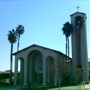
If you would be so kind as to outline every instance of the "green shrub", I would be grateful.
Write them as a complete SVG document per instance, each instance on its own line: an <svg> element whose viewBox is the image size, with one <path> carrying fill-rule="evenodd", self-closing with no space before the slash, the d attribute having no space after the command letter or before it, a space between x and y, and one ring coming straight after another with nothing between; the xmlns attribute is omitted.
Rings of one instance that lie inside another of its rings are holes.
<svg viewBox="0 0 90 90"><path fill-rule="evenodd" d="M10 76L10 74L8 73L0 73L0 80L4 79L8 79Z"/></svg>

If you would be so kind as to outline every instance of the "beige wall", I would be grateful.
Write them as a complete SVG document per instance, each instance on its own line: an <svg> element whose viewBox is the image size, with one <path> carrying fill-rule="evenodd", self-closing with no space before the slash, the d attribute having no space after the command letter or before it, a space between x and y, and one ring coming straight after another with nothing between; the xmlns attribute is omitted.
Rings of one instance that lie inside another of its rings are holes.
<svg viewBox="0 0 90 90"><path fill-rule="evenodd" d="M23 69L24 73L24 84L26 84L28 80L27 75L28 75L27 68L28 68L27 65L28 61L28 57L29 53L30 53L34 51L39 51L42 55L44 60L46 60L47 57L49 56L53 57L53 60L56 56L57 58L57 56L56 52L43 48L35 46L32 47L27 49L21 52L16 54L15 57L15 61L16 61L20 58L23 58L24 62L24 71ZM18 67L16 62L15 73L16 72L18 71L18 69L17 71ZM17 79L17 74L15 74L15 79ZM45 74L44 75L44 77L46 77ZM45 83L46 83L45 79L44 82ZM16 82L15 80L14 84ZM42 72L44 73L46 72ZM32 55L33 55L33 54L32 53ZM47 61L45 61L45 62L46 62ZM45 66L45 68L46 68L46 67ZM22 75L21 74L21 76L22 76Z"/></svg>
<svg viewBox="0 0 90 90"><path fill-rule="evenodd" d="M40 47L36 46L33 46L29 48L20 52L15 55L15 79L14 84L16 84L17 78L18 64L18 59L21 58L23 59L20 61L24 60L24 63L23 68L24 66L23 70L21 69L22 70L21 73L21 74L25 74L23 75L19 75L22 76L23 76L24 80L23 79L23 84L26 85L28 83L29 79L32 79L32 74L30 73L34 73L32 71L32 69L27 70L29 69L27 68L32 68L32 61L31 61L33 56L34 56L37 51L41 53L43 58L43 85L46 85L47 81L46 77L47 79L48 77L46 75L47 71L46 73L47 69L46 71L47 67L46 69L46 62L48 57L52 57L54 61L54 65L56 60L57 60L58 56L58 54L61 58L65 57L65 55L57 52L55 51ZM54 85L57 85L57 80L58 82L57 77L55 74L53 78L54 80ZM29 55L29 60L28 58ZM27 77L30 76L29 78ZM55 68L55 65L54 66ZM22 73L23 72L25 73Z"/></svg>

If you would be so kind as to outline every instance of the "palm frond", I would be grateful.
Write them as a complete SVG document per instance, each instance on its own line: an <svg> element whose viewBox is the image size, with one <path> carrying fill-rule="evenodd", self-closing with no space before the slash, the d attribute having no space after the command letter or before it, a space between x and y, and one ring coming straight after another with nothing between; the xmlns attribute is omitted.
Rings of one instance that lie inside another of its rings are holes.
<svg viewBox="0 0 90 90"><path fill-rule="evenodd" d="M9 32L7 35L8 37L8 41L11 43L15 43L17 40L16 33L14 29L13 29L10 31Z"/></svg>
<svg viewBox="0 0 90 90"><path fill-rule="evenodd" d="M62 31L63 31L63 35L64 33L66 37L69 37L72 32L73 28L72 24L68 23L70 22L65 22L67 23L63 24Z"/></svg>
<svg viewBox="0 0 90 90"><path fill-rule="evenodd" d="M18 35L22 35L23 34L25 30L24 31L24 26L22 25L18 25L18 28L17 26L16 31Z"/></svg>

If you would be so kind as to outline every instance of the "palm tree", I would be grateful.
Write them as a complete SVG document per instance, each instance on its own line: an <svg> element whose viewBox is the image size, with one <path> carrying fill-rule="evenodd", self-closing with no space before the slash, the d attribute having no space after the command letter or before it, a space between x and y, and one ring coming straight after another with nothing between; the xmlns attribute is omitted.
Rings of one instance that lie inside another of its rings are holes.
<svg viewBox="0 0 90 90"><path fill-rule="evenodd" d="M18 25L18 27L16 29L17 37L18 41L17 48L17 52L19 50L20 40L20 35L22 35L23 34L25 30L24 31L24 26L22 25Z"/></svg>
<svg viewBox="0 0 90 90"><path fill-rule="evenodd" d="M66 57L67 55L67 49L68 49L68 55L69 57L69 37L72 32L73 28L72 24L71 24L68 22L66 22L63 27L62 30L63 30L63 34L65 34L66 40ZM67 60L67 59L66 58L66 60ZM67 47L68 47L68 48L67 48Z"/></svg>
<svg viewBox="0 0 90 90"><path fill-rule="evenodd" d="M7 33L8 37L8 41L9 41L11 45L11 49L10 60L10 84L12 84L12 60L13 62L12 58L13 50L13 45L17 40L16 33L14 29L10 30L12 31L9 31L8 35Z"/></svg>

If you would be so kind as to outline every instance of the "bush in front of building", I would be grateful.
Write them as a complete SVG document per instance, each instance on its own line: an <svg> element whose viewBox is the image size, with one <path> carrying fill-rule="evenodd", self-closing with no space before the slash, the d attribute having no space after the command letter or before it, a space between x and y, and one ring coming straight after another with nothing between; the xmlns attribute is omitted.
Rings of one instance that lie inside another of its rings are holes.
<svg viewBox="0 0 90 90"><path fill-rule="evenodd" d="M85 71L80 64L79 66L77 66L74 72L75 72L77 79L77 83L80 84L82 80L82 76L85 72Z"/></svg>
<svg viewBox="0 0 90 90"><path fill-rule="evenodd" d="M7 84L10 84L8 83L7 83L7 79L9 79L10 75L11 74L7 73L2 72L1 74L0 72L0 85Z"/></svg>

